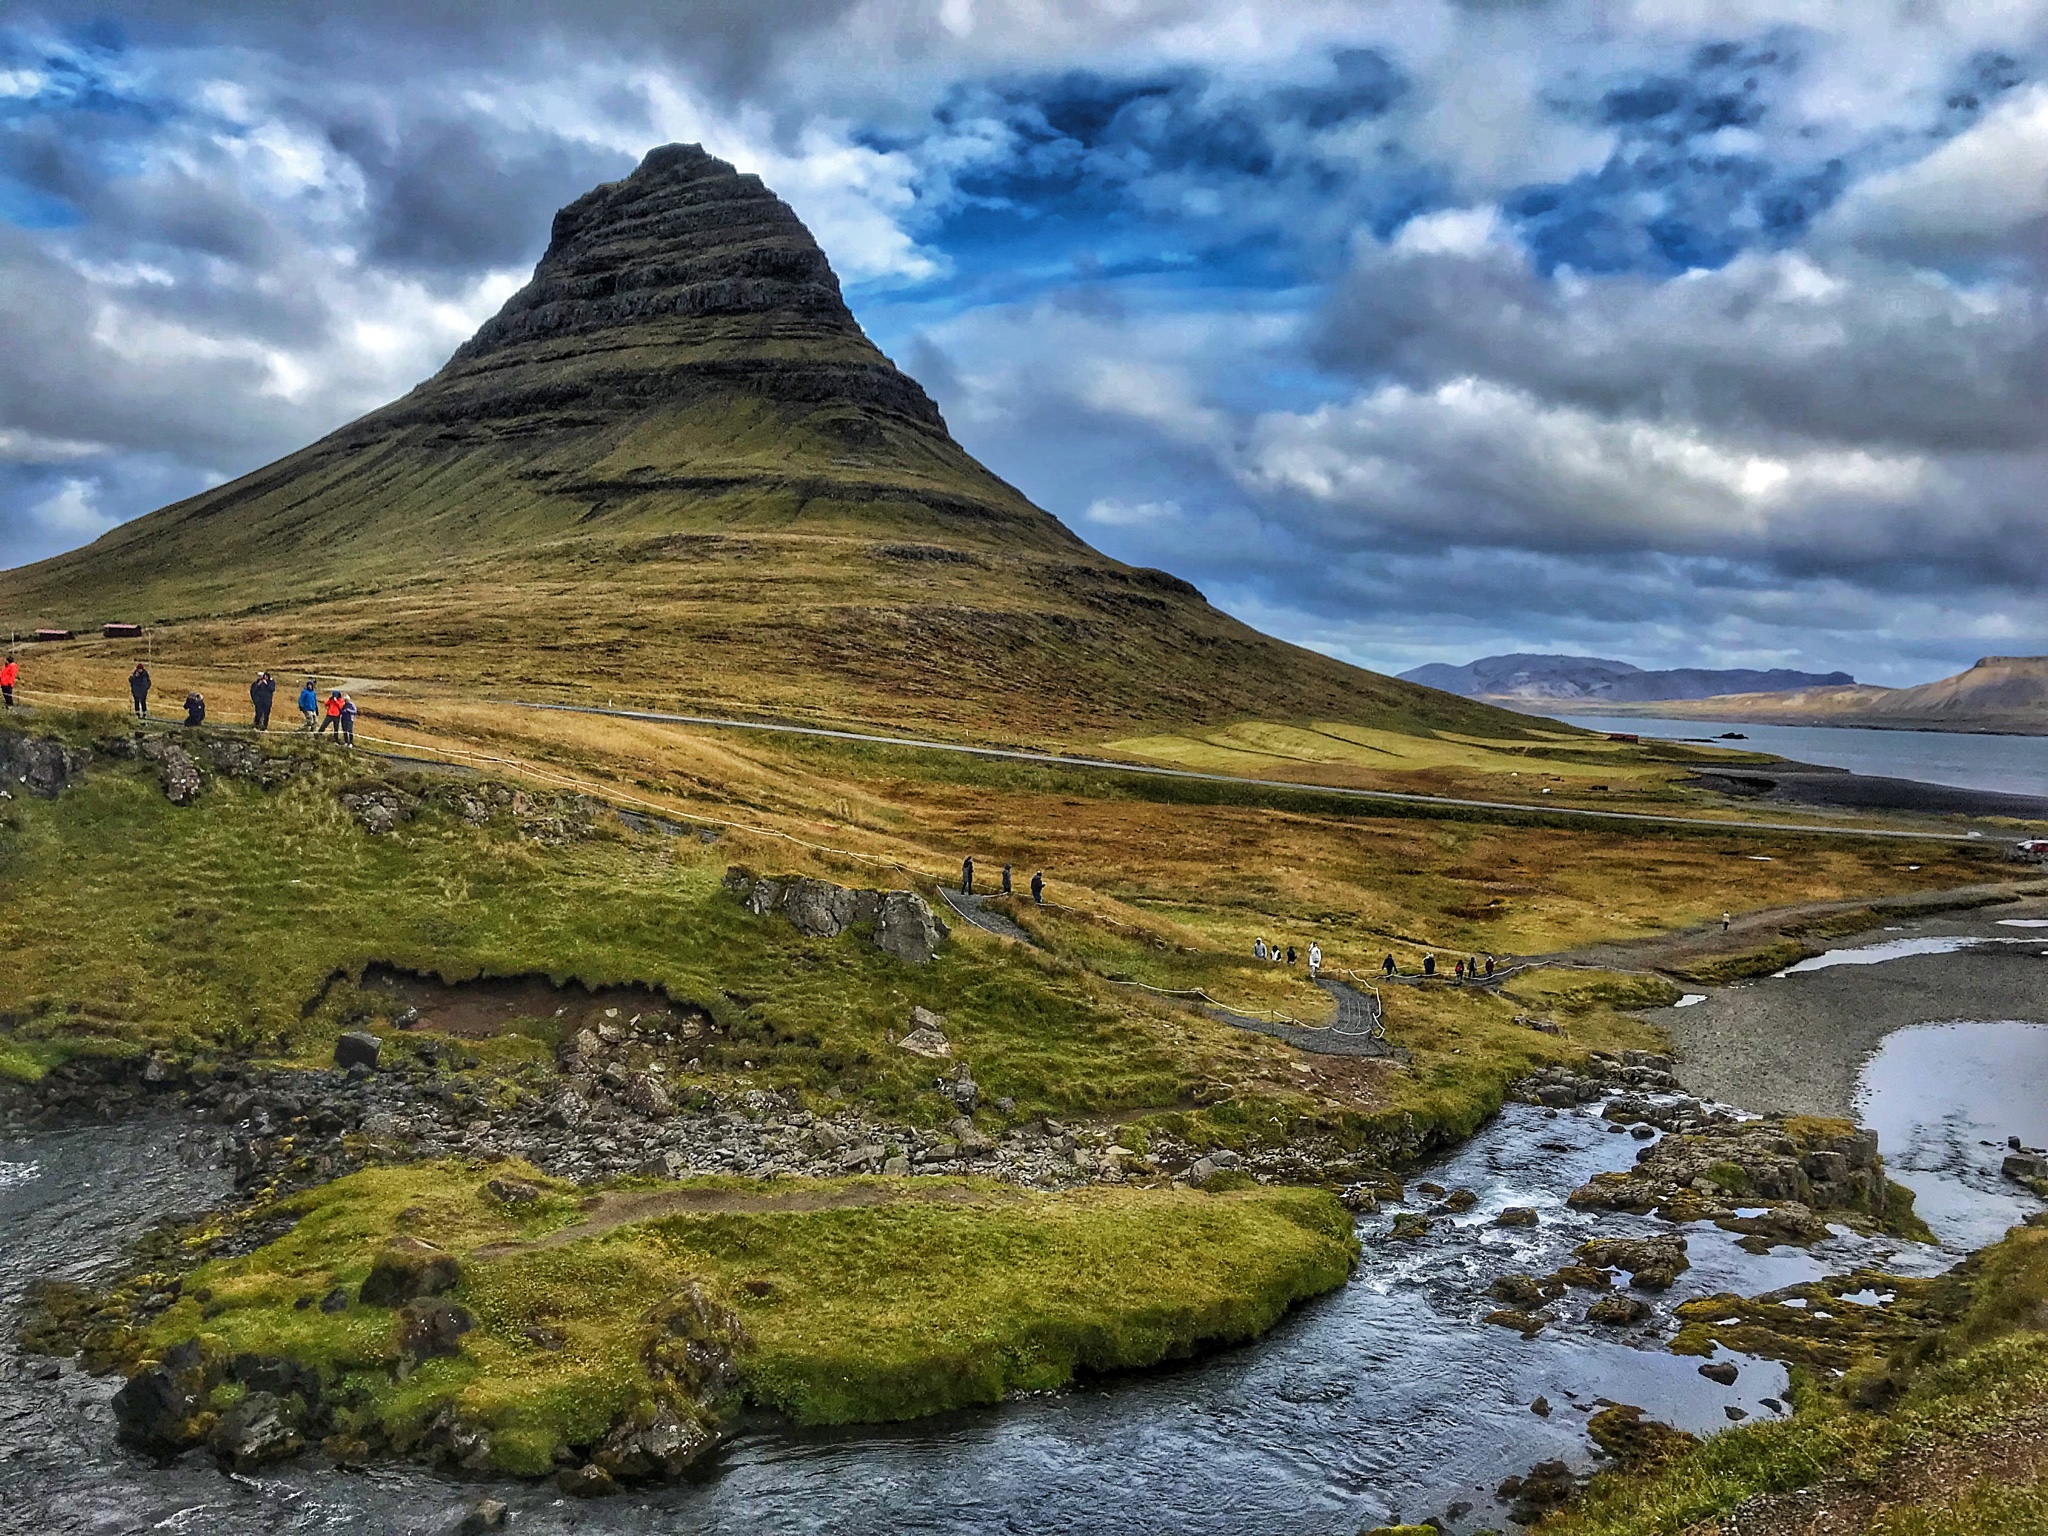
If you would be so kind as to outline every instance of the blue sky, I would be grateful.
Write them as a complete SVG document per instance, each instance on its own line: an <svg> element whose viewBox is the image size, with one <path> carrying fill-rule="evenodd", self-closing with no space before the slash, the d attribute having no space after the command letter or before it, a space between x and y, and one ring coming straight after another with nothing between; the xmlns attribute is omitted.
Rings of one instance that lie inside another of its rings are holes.
<svg viewBox="0 0 2048 1536"><path fill-rule="evenodd" d="M769 180L815 228L875 340L930 388L964 444L1103 549L1188 576L1220 604L1279 634L1385 670L1506 650L1579 650L1654 665L1795 665L1910 683L1993 653L2048 652L2048 6L1771 3L1232 5L1209 0L782 1L719 9L612 0L342 6L309 25L267 5L138 0L115 11L62 3L9 10L0 42L0 563L41 559L163 502L252 469L412 386L524 280L557 206L667 140L695 140Z"/></svg>

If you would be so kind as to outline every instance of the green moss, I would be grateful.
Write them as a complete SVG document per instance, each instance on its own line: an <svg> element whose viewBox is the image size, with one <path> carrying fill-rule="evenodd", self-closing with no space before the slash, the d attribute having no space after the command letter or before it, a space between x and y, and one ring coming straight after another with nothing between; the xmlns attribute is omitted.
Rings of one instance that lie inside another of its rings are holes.
<svg viewBox="0 0 2048 1536"><path fill-rule="evenodd" d="M484 1188L507 1168L473 1171L447 1164L367 1170L286 1202L293 1230L248 1256L205 1264L142 1339L145 1355L204 1328L230 1350L284 1355L317 1367L355 1403L350 1430L403 1447L446 1402L494 1433L497 1463L508 1472L544 1471L557 1446L589 1444L654 1391L648 1364L663 1301L696 1284L737 1314L746 1340L734 1356L751 1400L814 1424L899 1419L1063 1385L1080 1373L1141 1367L1263 1333L1293 1304L1342 1283L1356 1257L1350 1217L1321 1191L1255 1188L1223 1193L1106 1187L1053 1196L966 1180L695 1180L669 1186L678 1208L618 1226L589 1225L582 1203L515 1163L510 1169L551 1189L543 1201L509 1210ZM331 1315L308 1303L338 1285L354 1291L407 1210L403 1230L458 1255L464 1273L452 1296L478 1319L457 1359L432 1361L395 1381L395 1314L358 1304Z"/></svg>

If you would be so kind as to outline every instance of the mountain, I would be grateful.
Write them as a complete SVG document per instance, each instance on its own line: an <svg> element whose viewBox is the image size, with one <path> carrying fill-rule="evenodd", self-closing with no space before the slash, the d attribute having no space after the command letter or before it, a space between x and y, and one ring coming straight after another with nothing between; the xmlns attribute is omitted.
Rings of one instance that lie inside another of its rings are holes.
<svg viewBox="0 0 2048 1536"><path fill-rule="evenodd" d="M1693 718L1866 727L2048 735L2048 656L2022 657L1984 657L1959 675L1900 689L1865 685L1742 694L1659 707L1657 712Z"/></svg>
<svg viewBox="0 0 2048 1536"><path fill-rule="evenodd" d="M1855 685L1849 673L1812 674L1782 669L1682 669L1647 671L1625 662L1587 657L1519 653L1482 658L1464 666L1429 664L1400 674L1400 678L1464 697L1548 703L1569 702L1627 703L1700 699L1719 695Z"/></svg>
<svg viewBox="0 0 2048 1536"><path fill-rule="evenodd" d="M533 279L432 377L405 396L272 465L115 529L87 548L0 575L0 623L86 630L111 619L153 622L155 655L454 687L488 698L592 699L880 722L1056 742L1149 724L1305 716L1408 729L1520 734L1516 717L1372 674L1269 638L1215 610L1186 581L1105 558L962 450L927 393L872 345L848 309L826 257L796 215L761 182L694 146L670 145L561 210Z"/></svg>

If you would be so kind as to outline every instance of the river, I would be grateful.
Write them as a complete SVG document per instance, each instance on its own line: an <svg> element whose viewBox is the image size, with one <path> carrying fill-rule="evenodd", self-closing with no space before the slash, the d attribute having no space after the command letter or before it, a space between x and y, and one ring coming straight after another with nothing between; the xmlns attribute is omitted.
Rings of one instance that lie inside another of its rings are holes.
<svg viewBox="0 0 2048 1536"><path fill-rule="evenodd" d="M1552 717L1589 730L1709 742L1715 745L1771 753L1796 762L1842 768L1858 773L1997 792L2048 796L2048 737L1788 725L1752 722L1611 715L1588 716L1559 714ZM1726 731L1741 731L1746 741L1717 740Z"/></svg>
<svg viewBox="0 0 2048 1536"><path fill-rule="evenodd" d="M1493 1485L1549 1456L1590 1463L1583 1423L1599 1398L1632 1403L1696 1433L1725 1426L1730 1407L1761 1417L1786 1383L1780 1366L1744 1359L1735 1386L1719 1386L1661 1347L1669 1328L1618 1333L1578 1321L1575 1307L1533 1341L1483 1322L1494 1276L1554 1268L1586 1235L1666 1231L1656 1220L1573 1212L1564 1197L1594 1172L1629 1165L1641 1144L1585 1112L1511 1105L1462 1149L1414 1177L1475 1191L1478 1204L1413 1246L1387 1238L1393 1208L1359 1222L1365 1257L1349 1285L1296 1313L1263 1341L1182 1366L899 1427L809 1433L762 1421L736 1436L705 1480L585 1504L542 1485L475 1485L400 1466L351 1471L308 1460L256 1478L226 1478L198 1455L159 1469L115 1447L107 1404L113 1386L66 1367L54 1382L34 1378L48 1363L10 1358L0 1379L0 1529L10 1533L444 1533L482 1491L508 1500L519 1531L654 1533L1220 1533L1245 1531L1343 1536L1376 1523L1438 1515L1457 1533L1506 1524ZM1838 1235L1814 1248L1753 1257L1712 1226L1687 1228L1693 1266L1658 1306L1725 1289L1756 1293L1864 1262L1927 1274L2040 1205L1995 1177L1980 1131L2024 1112L1977 1102L1977 1071L1994 1064L2016 1106L2048 1100L2048 1049L1998 1023L1949 1023L1933 1038L1907 1028L1878 1052L1863 1080L1866 1105L1948 1250ZM218 1201L227 1188L206 1131L160 1116L0 1144L0 1301L11 1333L24 1285L37 1274L83 1275L109 1262L152 1214ZM1496 1228L1491 1219L1509 1203L1537 1209L1536 1228ZM1539 1393L1555 1406L1547 1419L1529 1409Z"/></svg>

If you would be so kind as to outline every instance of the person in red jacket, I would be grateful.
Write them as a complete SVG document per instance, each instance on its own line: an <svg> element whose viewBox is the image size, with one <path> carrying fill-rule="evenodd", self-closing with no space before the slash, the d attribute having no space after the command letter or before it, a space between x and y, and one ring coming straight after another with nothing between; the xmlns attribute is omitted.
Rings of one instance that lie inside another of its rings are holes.
<svg viewBox="0 0 2048 1536"><path fill-rule="evenodd" d="M4 663L0 663L0 699L4 699L4 707L11 710L14 706L14 691L18 678L18 666L12 654L6 656Z"/></svg>
<svg viewBox="0 0 2048 1536"><path fill-rule="evenodd" d="M340 741L343 706L343 697L339 691L331 691L324 707L322 720L316 736L324 735L333 730L336 741Z"/></svg>

